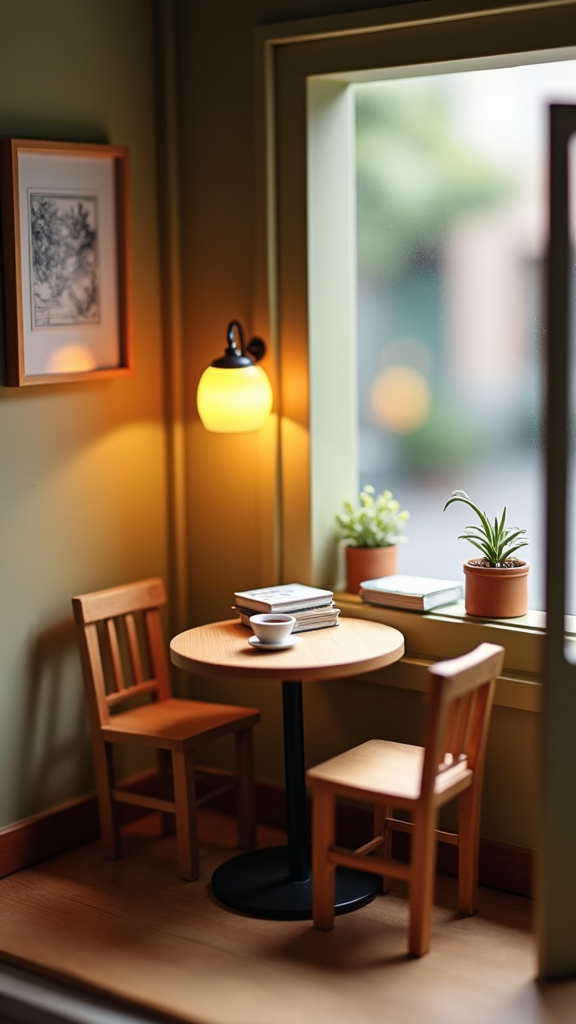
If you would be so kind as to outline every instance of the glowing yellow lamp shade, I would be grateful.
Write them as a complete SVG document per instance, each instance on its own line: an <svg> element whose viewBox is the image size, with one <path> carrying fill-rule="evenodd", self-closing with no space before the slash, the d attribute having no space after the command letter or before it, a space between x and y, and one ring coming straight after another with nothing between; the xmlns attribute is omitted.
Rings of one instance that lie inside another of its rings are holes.
<svg viewBox="0 0 576 1024"><path fill-rule="evenodd" d="M204 427L211 432L226 433L236 433L256 431L260 428L272 410L273 398L272 389L267 374L260 366L252 365L236 368L227 368L211 366L205 370L200 380L197 393L197 408Z"/></svg>

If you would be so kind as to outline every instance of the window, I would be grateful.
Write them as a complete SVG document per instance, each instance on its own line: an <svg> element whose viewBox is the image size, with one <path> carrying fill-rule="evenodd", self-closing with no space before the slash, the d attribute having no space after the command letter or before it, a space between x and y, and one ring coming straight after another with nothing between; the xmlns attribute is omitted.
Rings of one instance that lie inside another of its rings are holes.
<svg viewBox="0 0 576 1024"><path fill-rule="evenodd" d="M548 103L576 101L576 60L551 61L509 67L424 75L355 86L358 285L358 484L391 489L403 507L410 509L409 543L401 549L400 571L459 579L463 560L474 555L471 546L456 537L475 515L459 505L443 515L442 508L453 489L464 488L481 507L494 516L507 504L509 524L527 528L529 548L518 554L531 562L529 607L544 608L544 488L541 454L543 283L547 220ZM573 597L567 611L576 611Z"/></svg>

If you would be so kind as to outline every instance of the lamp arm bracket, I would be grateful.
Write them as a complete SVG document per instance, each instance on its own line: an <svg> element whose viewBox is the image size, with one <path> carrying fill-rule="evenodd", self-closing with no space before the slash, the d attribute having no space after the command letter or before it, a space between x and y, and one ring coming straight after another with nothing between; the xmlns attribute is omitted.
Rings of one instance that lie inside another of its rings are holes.
<svg viewBox="0 0 576 1024"><path fill-rule="evenodd" d="M259 362L265 354L266 350L265 342L260 337L253 337L246 347L246 351L250 354L255 362Z"/></svg>
<svg viewBox="0 0 576 1024"><path fill-rule="evenodd" d="M249 367L260 361L267 350L264 341L259 338L254 338L245 346L243 329L240 323L234 320L229 323L227 330L227 346L223 356L214 360L211 365L218 368L237 369ZM235 333L237 333L240 344L239 348L236 341Z"/></svg>
<svg viewBox="0 0 576 1024"><path fill-rule="evenodd" d="M240 354L243 356L249 353L253 361L257 362L261 360L265 354L266 348L265 342L260 338L256 337L252 338L246 346L245 342L243 328L239 321L234 320L229 323L227 330L227 335L228 347L226 351L226 355L231 356L238 355L238 350L235 339L235 333L236 331L240 342Z"/></svg>

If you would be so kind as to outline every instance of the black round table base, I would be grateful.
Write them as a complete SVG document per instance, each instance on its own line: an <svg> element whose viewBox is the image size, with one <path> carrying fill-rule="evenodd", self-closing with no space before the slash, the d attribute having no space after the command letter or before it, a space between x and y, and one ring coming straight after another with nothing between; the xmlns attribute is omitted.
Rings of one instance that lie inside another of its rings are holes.
<svg viewBox="0 0 576 1024"><path fill-rule="evenodd" d="M217 868L212 877L212 893L224 905L243 914L265 919L288 920L304 920L312 918L312 885L310 877L304 881L294 881L289 877L288 864L288 847L283 846L252 850L234 857ZM357 909L369 903L381 889L381 880L379 876L346 868L338 867L336 871L335 902L336 914L343 914Z"/></svg>

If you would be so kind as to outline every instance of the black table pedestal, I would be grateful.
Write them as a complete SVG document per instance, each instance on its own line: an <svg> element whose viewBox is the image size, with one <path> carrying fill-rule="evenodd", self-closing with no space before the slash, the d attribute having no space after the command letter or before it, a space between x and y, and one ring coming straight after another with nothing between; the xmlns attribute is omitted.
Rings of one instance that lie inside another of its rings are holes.
<svg viewBox="0 0 576 1024"><path fill-rule="evenodd" d="M261 918L285 920L299 920L312 918L312 889L307 828L302 701L302 686L300 682L284 682L283 687L283 720L288 833L288 845L253 850L239 855L221 865L212 875L212 890L215 897L223 904L239 912ZM337 915L357 909L370 902L381 888L381 880L379 876L338 866L336 873L335 902Z"/></svg>
<svg viewBox="0 0 576 1024"><path fill-rule="evenodd" d="M302 881L292 880L289 873L289 852L286 846L257 849L241 854L222 864L212 875L212 892L221 903L241 913L260 918L283 920L304 920L312 918L312 881L310 876ZM335 900L336 914L342 914L358 909L371 901L381 888L381 878L373 874L337 867L336 872Z"/></svg>

